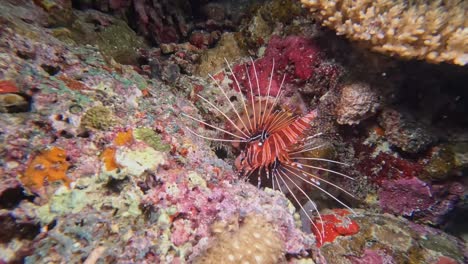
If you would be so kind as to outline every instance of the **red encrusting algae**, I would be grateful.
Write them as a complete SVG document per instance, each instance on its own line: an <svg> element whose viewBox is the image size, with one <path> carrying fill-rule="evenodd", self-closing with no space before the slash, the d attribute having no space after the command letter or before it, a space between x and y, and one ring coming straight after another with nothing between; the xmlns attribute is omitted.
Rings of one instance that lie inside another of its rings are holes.
<svg viewBox="0 0 468 264"><path fill-rule="evenodd" d="M7 80L1 80L0 83L0 93L15 93L19 92L19 90L17 86L16 86L14 82Z"/></svg>
<svg viewBox="0 0 468 264"><path fill-rule="evenodd" d="M321 247L324 243L328 242L332 242L339 236L348 236L353 235L358 233L360 228L358 224L347 216L351 213L345 209L334 209L332 214L322 215L321 219L317 217L314 222L318 228L312 228L313 232L317 240L317 247ZM318 233L323 230L323 235Z"/></svg>

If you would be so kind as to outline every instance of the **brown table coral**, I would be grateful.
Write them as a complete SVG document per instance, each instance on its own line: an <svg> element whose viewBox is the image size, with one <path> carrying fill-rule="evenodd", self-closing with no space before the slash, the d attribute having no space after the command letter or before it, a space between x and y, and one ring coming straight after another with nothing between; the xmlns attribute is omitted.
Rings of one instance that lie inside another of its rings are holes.
<svg viewBox="0 0 468 264"><path fill-rule="evenodd" d="M423 59L434 63L447 62L459 65L466 65L468 61L468 22L465 18L468 10L468 2L456 0L420 1L359 0L355 1L333 0L301 0L302 4L317 16L323 25L335 30L338 35L344 35L349 39L366 43L375 51L390 55L397 55L403 58L409 58Z"/></svg>

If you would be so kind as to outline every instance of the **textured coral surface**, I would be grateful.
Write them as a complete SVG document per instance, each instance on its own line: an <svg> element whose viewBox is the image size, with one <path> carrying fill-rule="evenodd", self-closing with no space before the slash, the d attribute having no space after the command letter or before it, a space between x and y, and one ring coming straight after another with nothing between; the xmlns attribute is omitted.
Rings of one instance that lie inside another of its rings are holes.
<svg viewBox="0 0 468 264"><path fill-rule="evenodd" d="M468 8L467 2L458 0L416 1L407 1L399 0L395 1L383 0L376 1L366 0L351 1L335 0L301 0L304 6L308 8L317 15L324 25L333 29L340 35L344 35L350 39L365 42L374 50L385 54L396 55L406 58L412 58L425 59L434 63L448 62L464 66L468 63L468 25L466 19Z"/></svg>
<svg viewBox="0 0 468 264"><path fill-rule="evenodd" d="M240 224L238 218L225 223L221 222L213 224L213 233L215 233L215 241L201 258L194 262L196 263L276 263L284 261L283 250L283 243L277 231L269 223L265 221L261 215L252 214L245 217Z"/></svg>

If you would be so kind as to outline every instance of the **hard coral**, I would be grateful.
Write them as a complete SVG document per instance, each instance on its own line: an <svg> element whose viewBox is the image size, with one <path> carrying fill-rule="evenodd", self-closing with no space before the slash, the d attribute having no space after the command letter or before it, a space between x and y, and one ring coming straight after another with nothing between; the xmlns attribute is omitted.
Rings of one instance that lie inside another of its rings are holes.
<svg viewBox="0 0 468 264"><path fill-rule="evenodd" d="M466 65L468 61L468 32L466 16L468 5L468 1L453 0L421 1L411 1L399 0L395 1L385 0L374 1L370 0L345 1L340 0L301 0L302 4L317 16L325 26L333 29L340 35L344 35L352 40L360 41L369 45L372 50L389 55L397 55L403 58L410 58L423 59L434 63L447 62L459 65Z"/></svg>
<svg viewBox="0 0 468 264"><path fill-rule="evenodd" d="M23 175L20 176L20 180L24 186L34 192L41 191L45 181L51 182L56 181L62 181L69 188L71 180L66 176L66 172L70 165L66 158L66 151L57 147L53 147L49 149L44 151L39 155L37 156L31 161Z"/></svg>
<svg viewBox="0 0 468 264"><path fill-rule="evenodd" d="M212 263L277 263L284 258L283 254L284 246L279 234L270 223L267 222L261 215L249 214L240 223L238 218L229 223L221 221L214 224L212 230L215 235L216 239L214 243L205 253L202 257L198 259L195 263L205 264Z"/></svg>
<svg viewBox="0 0 468 264"><path fill-rule="evenodd" d="M102 130L106 130L108 129L115 124L115 119L113 115L111 110L109 108L102 106L96 106L87 110L81 121L81 127L86 128L92 128Z"/></svg>

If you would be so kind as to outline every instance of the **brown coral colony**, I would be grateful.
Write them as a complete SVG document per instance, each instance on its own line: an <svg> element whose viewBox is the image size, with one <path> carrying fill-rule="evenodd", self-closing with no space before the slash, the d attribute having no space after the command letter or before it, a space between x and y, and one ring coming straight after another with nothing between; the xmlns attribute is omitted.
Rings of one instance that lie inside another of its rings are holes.
<svg viewBox="0 0 468 264"><path fill-rule="evenodd" d="M432 1L420 0L416 1L394 0L360 0L356 1L338 0L301 0L300 2L320 19L323 25L335 30L338 35L343 35L352 40L363 42L373 50L384 54L393 55L408 59L423 59L435 63L446 62L465 66L468 62L468 22L466 18L468 14L468 2L461 0L440 0Z"/></svg>

